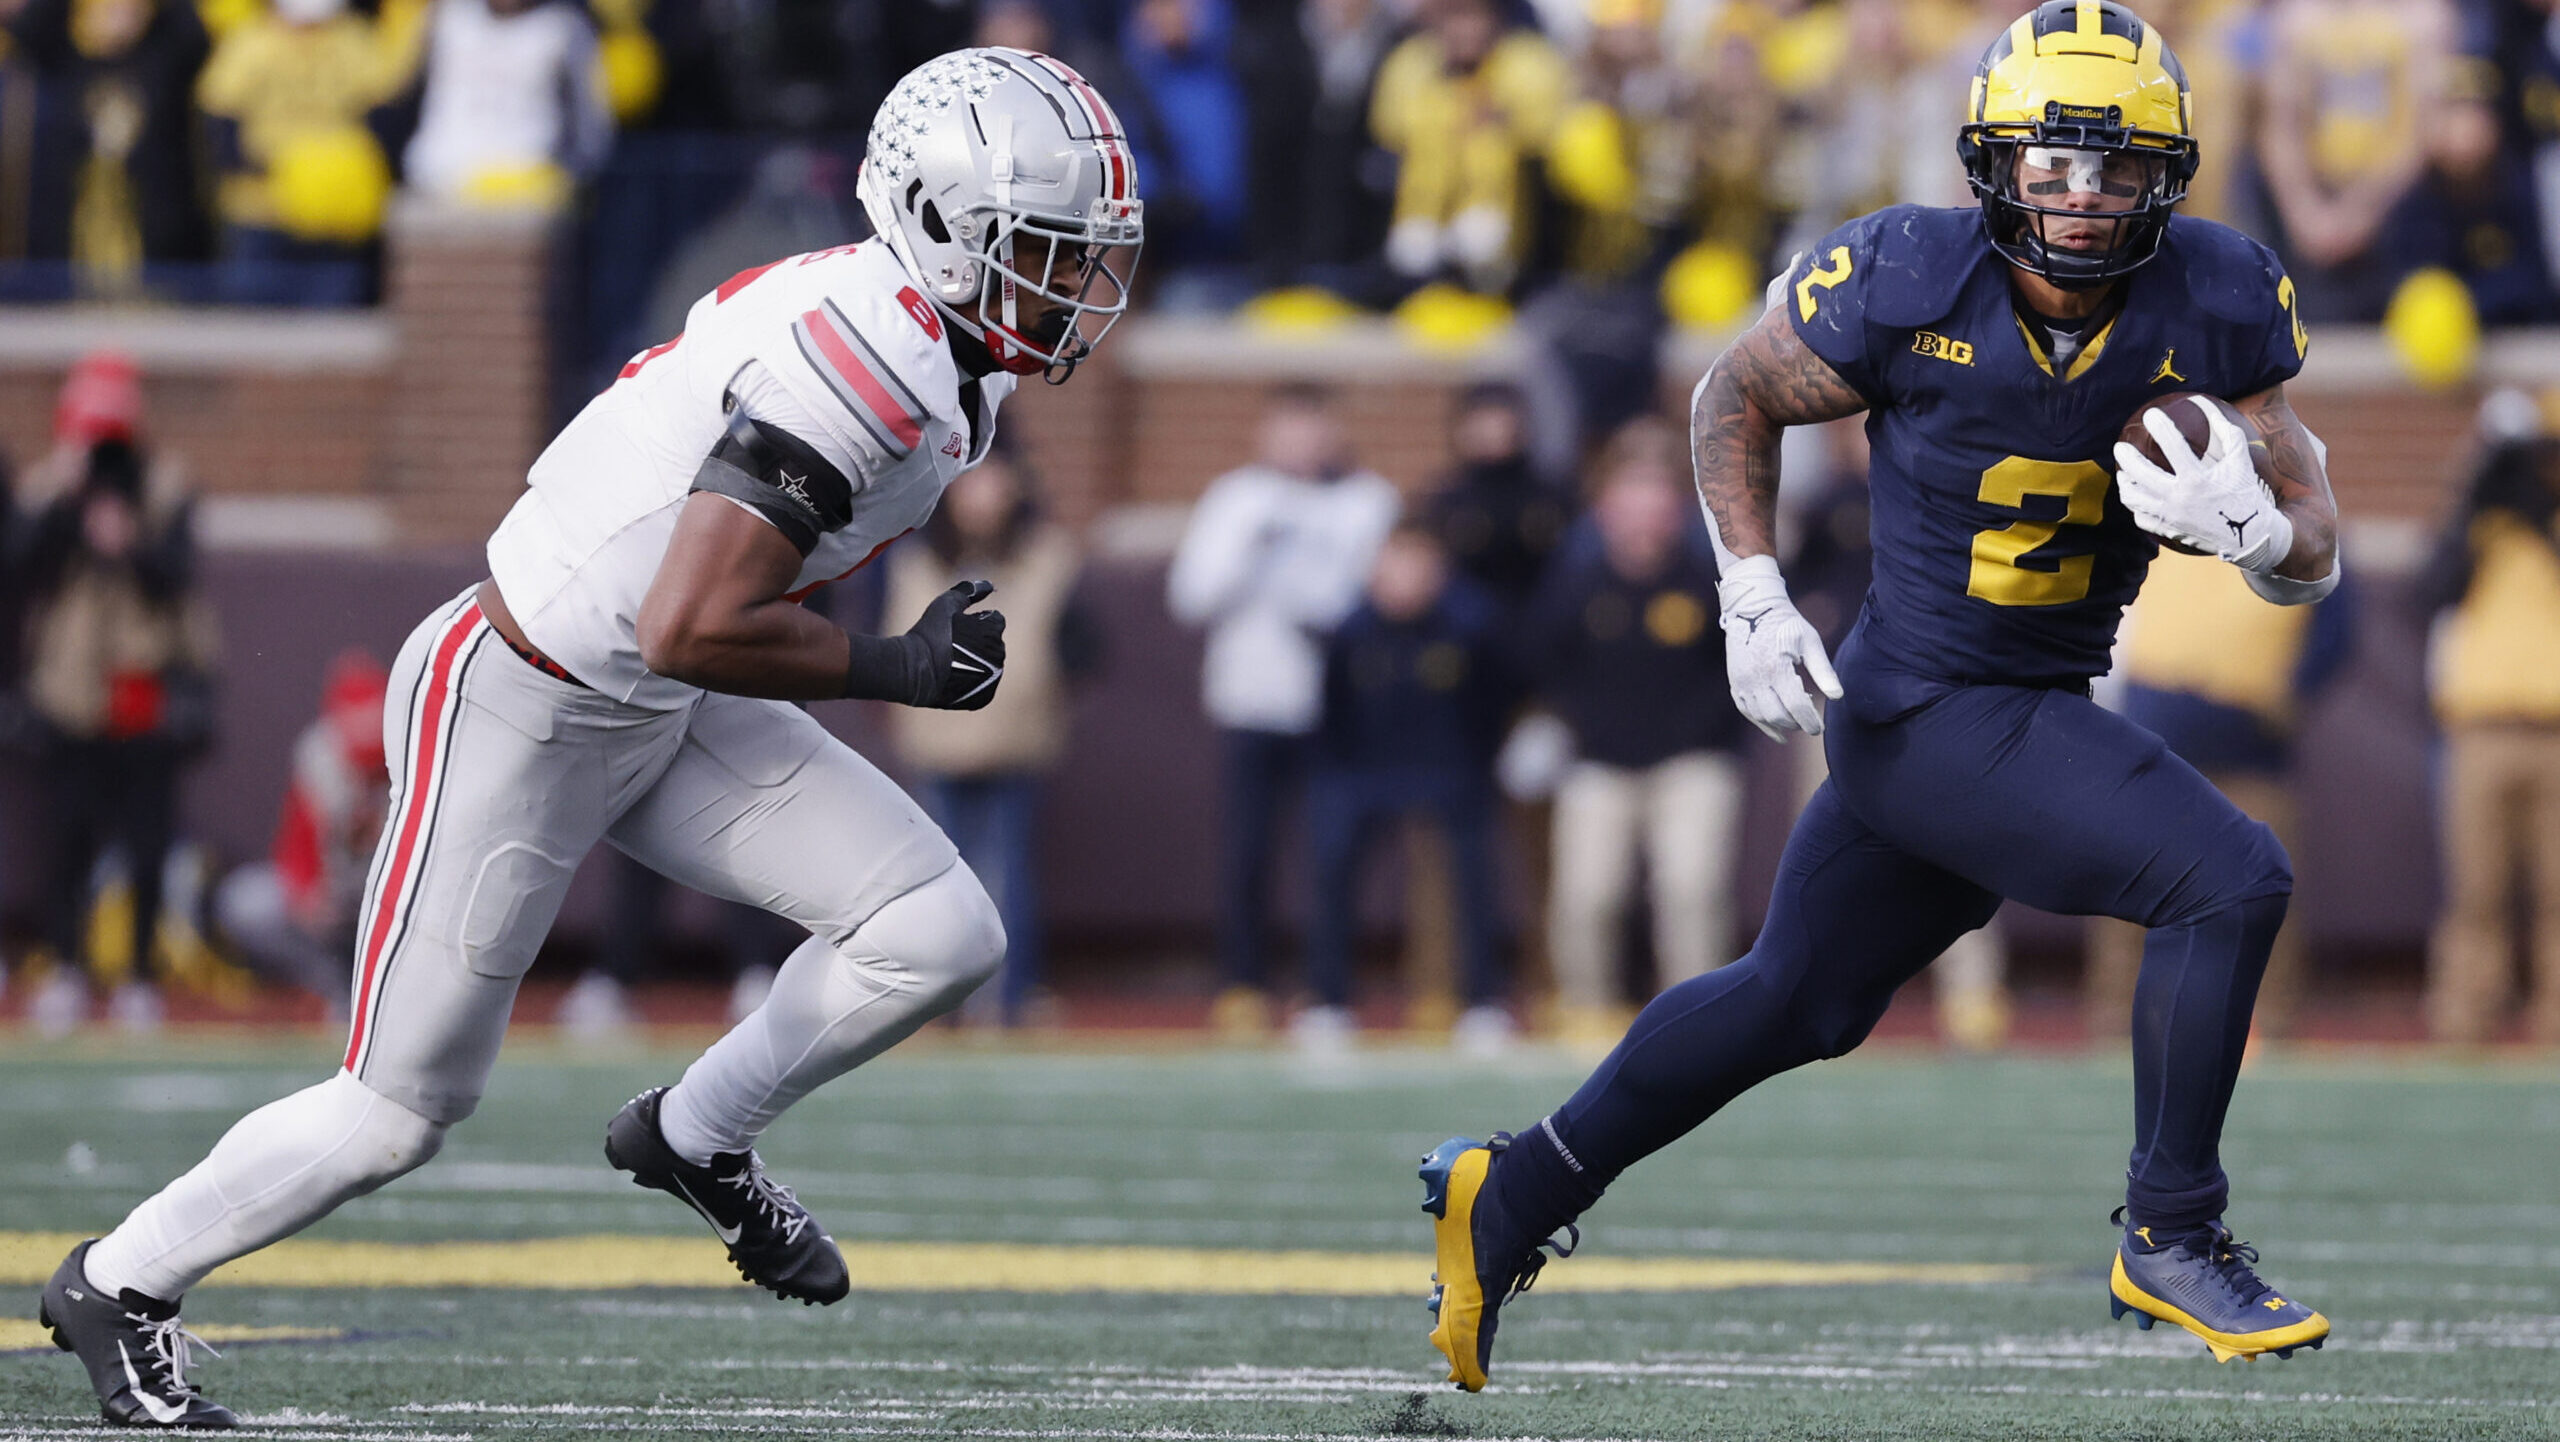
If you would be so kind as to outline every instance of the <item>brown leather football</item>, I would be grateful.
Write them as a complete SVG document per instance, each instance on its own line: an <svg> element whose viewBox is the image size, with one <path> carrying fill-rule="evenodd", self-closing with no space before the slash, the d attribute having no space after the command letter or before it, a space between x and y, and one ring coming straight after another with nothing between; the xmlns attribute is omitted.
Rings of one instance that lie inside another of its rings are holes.
<svg viewBox="0 0 2560 1442"><path fill-rule="evenodd" d="M2159 447L2144 423L2144 417L2150 410L2164 410L2195 453L2202 455L2210 437L2206 422L2193 402L2199 400L2219 409L2246 437L2249 433L2248 422L2229 401L2193 392L2175 392L2149 400L2128 418L2121 432L2120 438L2156 464L2168 464Z"/></svg>
<svg viewBox="0 0 2560 1442"><path fill-rule="evenodd" d="M2126 420L2119 437L2156 464L2167 465L2159 445L2144 423L2144 416L2155 408L2164 411L2194 453L2203 455L2211 434L2204 418L2192 401L2200 400L2221 410L2246 438L2251 431L2245 418L2228 400L2184 391L2162 395L2143 404ZM2264 448L2251 448L2252 461L2263 482L2268 458ZM2178 542L2162 539L2161 546L2188 555L2206 554Z"/></svg>

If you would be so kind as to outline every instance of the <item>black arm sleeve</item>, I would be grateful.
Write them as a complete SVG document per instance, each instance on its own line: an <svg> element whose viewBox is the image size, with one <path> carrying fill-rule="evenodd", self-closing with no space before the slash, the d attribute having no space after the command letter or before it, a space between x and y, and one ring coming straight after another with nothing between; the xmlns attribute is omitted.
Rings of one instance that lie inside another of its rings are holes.
<svg viewBox="0 0 2560 1442"><path fill-rule="evenodd" d="M809 444L781 428L760 423L734 407L728 412L727 431L700 467L690 489L717 493L740 502L772 522L804 557L811 553L822 535L846 525L851 516L853 484Z"/></svg>

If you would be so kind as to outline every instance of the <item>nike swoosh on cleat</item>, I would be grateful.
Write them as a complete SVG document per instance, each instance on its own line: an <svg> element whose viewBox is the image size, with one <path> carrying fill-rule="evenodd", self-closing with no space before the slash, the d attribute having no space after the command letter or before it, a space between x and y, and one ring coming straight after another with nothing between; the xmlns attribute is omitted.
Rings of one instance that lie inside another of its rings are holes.
<svg viewBox="0 0 2560 1442"><path fill-rule="evenodd" d="M703 1217L711 1226L715 1233L726 1245L735 1246L743 1233L743 1224L727 1228L685 1188L681 1180L671 1175L668 1179L676 1194Z"/></svg>
<svg viewBox="0 0 2560 1442"><path fill-rule="evenodd" d="M164 1425L172 1424L182 1419L187 1409L183 1405L170 1403L158 1398L145 1389L131 1360L125 1343L119 1340L117 1345L124 1372L131 1391L153 1420Z"/></svg>

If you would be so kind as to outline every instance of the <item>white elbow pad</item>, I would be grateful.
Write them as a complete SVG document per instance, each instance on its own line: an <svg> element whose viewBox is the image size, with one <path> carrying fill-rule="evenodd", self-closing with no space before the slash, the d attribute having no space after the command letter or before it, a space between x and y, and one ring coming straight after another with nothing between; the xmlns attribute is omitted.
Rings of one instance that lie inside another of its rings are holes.
<svg viewBox="0 0 2560 1442"><path fill-rule="evenodd" d="M2302 605L2319 601L2334 591L2342 574L2343 560L2335 557L2330 572L2317 580L2298 581L2269 572L2243 571L2247 583L2258 596L2271 603L2284 606Z"/></svg>

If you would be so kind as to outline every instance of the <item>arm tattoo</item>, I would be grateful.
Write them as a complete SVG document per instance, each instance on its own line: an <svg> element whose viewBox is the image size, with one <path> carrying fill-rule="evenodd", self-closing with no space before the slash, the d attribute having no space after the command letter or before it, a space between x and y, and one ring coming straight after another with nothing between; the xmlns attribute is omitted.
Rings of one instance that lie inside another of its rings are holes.
<svg viewBox="0 0 2560 1442"><path fill-rule="evenodd" d="M2234 402L2256 433L2251 445L2265 453L2264 470L2276 503L2295 527L2295 545L2288 558L2277 567L2277 574L2296 580L2315 580L2328 575L2335 565L2337 511L2326 473L2311 436L2293 412L2280 385Z"/></svg>
<svg viewBox="0 0 2560 1442"><path fill-rule="evenodd" d="M1778 440L1783 427L1840 419L1867 409L1867 401L1801 340L1780 308L1771 308L1721 355L1697 390L1692 409L1692 447L1698 491L1726 548L1738 556L1774 554L1774 515L1778 481Z"/></svg>

